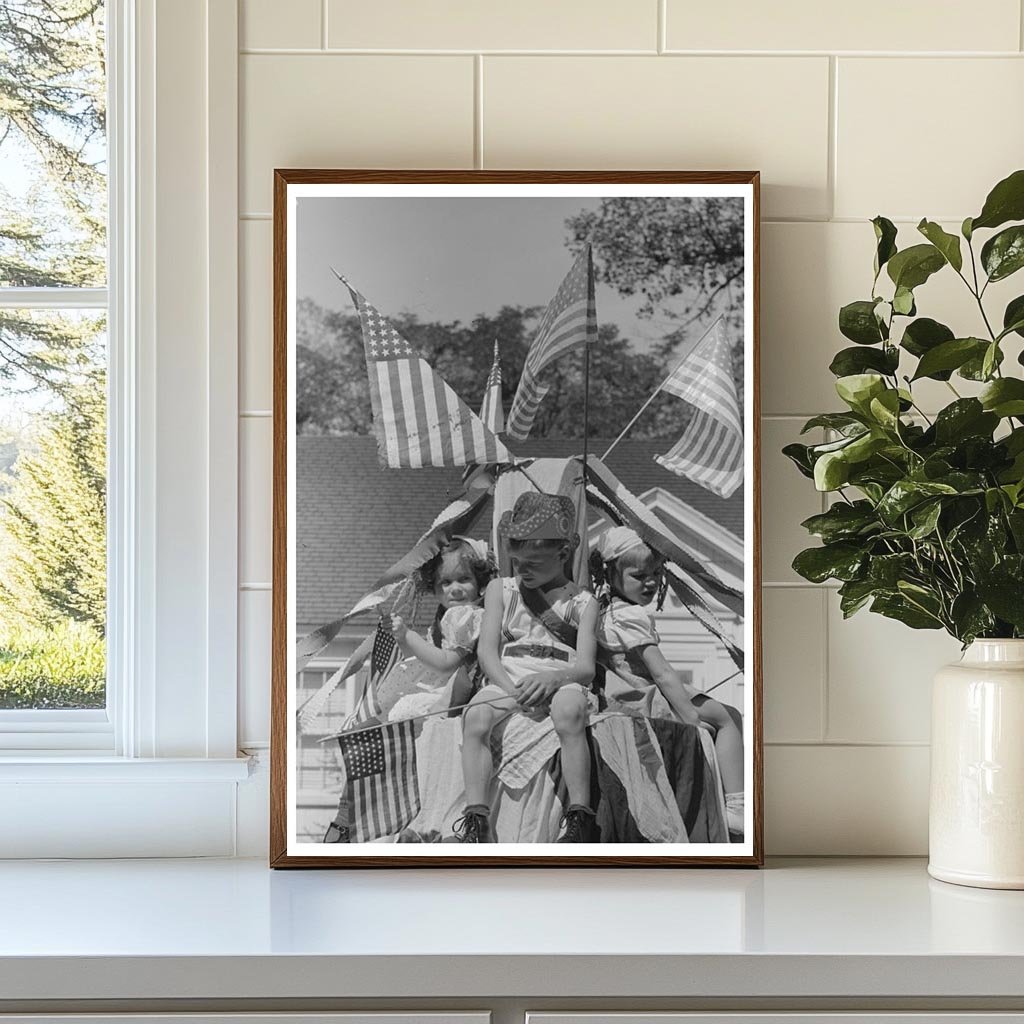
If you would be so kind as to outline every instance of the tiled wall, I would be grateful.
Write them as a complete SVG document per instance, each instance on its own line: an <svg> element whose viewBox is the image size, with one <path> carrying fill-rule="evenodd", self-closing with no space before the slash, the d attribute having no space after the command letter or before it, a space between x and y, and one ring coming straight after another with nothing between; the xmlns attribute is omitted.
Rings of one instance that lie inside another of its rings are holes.
<svg viewBox="0 0 1024 1024"><path fill-rule="evenodd" d="M922 215L955 223L977 211L989 185L1024 162L1024 81L1020 0L976 0L970 4L924 0L864 0L854 5L788 0L763 5L744 0L461 0L241 0L240 100L241 104L242 442L241 737L255 747L267 738L269 668L271 316L271 170L276 166L761 169L763 186L762 330L764 483L766 826L770 853L923 853L926 845L929 680L936 668L958 654L955 642L865 615L842 623L833 592L803 585L788 566L804 539L798 521L821 508L821 501L777 453L808 414L835 406L827 365L839 342L834 320L840 304L869 294L873 234L866 220L880 211L898 222L905 238ZM944 274L918 291L921 311L976 331L970 305ZM944 403L942 391L932 391L928 404Z"/></svg>

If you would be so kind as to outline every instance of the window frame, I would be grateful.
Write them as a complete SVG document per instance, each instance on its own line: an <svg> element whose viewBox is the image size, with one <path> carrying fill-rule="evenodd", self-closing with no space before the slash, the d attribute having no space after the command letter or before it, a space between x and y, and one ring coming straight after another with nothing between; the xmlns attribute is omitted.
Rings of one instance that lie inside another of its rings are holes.
<svg viewBox="0 0 1024 1024"><path fill-rule="evenodd" d="M0 856L152 856L180 854L185 837L193 854L230 855L234 852L237 785L249 776L249 763L237 751L238 465L238 240L237 163L238 13L236 0L197 0L171 4L158 0L107 0L109 221L108 226L108 689L106 721L87 711L26 712L18 730L0 726L0 819ZM24 782L34 783L28 801Z"/></svg>

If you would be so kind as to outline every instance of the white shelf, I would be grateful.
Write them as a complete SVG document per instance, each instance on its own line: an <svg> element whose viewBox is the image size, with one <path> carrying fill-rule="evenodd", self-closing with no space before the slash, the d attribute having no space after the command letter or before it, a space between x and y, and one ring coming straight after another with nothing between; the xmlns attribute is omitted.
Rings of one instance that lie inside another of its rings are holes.
<svg viewBox="0 0 1024 1024"><path fill-rule="evenodd" d="M676 999L849 998L1024 1000L1024 894L966 889L928 879L923 861L906 859L772 860L764 871L679 869L310 871L272 872L261 862L240 860L9 862L0 865L0 1009L5 1001L208 999L522 999L554 997Z"/></svg>

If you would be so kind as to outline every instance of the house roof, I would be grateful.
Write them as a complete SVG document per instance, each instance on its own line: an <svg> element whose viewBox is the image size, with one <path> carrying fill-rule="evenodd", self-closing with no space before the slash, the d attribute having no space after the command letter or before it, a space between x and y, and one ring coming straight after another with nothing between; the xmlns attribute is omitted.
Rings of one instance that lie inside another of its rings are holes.
<svg viewBox="0 0 1024 1024"><path fill-rule="evenodd" d="M296 440L296 577L297 623L313 625L332 620L350 608L391 564L408 551L426 530L438 512L461 492L462 469L424 469L409 471L382 469L378 463L376 439L368 436L299 436ZM738 536L743 535L743 489L727 500L719 499L699 486L662 468L652 458L668 448L666 441L626 440L619 444L606 461L609 469L638 496L658 486ZM580 454L580 440L538 439L515 445L516 455L559 458ZM471 532L480 537L488 536L492 512L488 506ZM590 451L601 454L612 441L592 438Z"/></svg>

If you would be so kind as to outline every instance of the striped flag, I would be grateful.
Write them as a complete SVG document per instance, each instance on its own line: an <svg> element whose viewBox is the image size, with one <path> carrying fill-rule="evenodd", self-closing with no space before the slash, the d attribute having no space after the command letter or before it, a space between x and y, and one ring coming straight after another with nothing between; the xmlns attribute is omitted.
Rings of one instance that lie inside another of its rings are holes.
<svg viewBox="0 0 1024 1024"><path fill-rule="evenodd" d="M692 352L672 373L663 388L693 406L693 415L676 445L663 456L655 456L655 461L670 471L690 479L722 498L728 498L742 484L744 455L743 426L732 370L730 350L719 320Z"/></svg>
<svg viewBox="0 0 1024 1024"><path fill-rule="evenodd" d="M399 648L390 629L385 626L385 620L383 616L379 619L374 636L369 663L367 680L358 704L346 723L346 729L365 723L378 721L382 713L377 694L378 685L388 674L399 659Z"/></svg>
<svg viewBox="0 0 1024 1024"><path fill-rule="evenodd" d="M541 381L542 372L561 356L582 345L595 343L598 337L591 248L588 243L584 248L548 306L529 350L507 423L507 436L522 441L528 437L540 405L549 389Z"/></svg>
<svg viewBox="0 0 1024 1024"><path fill-rule="evenodd" d="M339 743L346 770L346 792L349 802L354 842L365 842L399 832L420 812L420 800L415 745L414 720L406 720L357 730L340 735Z"/></svg>
<svg viewBox="0 0 1024 1024"><path fill-rule="evenodd" d="M382 463L391 468L412 468L458 466L474 463L508 462L510 458L507 449L446 383L377 310L341 278L349 289L359 314L364 343L374 424Z"/></svg>
<svg viewBox="0 0 1024 1024"><path fill-rule="evenodd" d="M499 357L498 342L495 338L493 363L486 383L484 396L480 413L480 417L488 428L496 434L503 432L505 428L504 412L502 402L502 378Z"/></svg>

